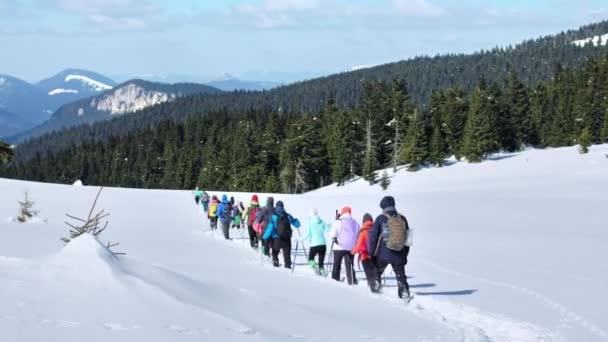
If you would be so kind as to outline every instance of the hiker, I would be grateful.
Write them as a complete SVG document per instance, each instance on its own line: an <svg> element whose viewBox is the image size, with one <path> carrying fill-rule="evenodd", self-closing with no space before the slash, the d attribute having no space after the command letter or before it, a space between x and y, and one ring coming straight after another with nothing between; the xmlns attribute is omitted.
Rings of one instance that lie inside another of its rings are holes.
<svg viewBox="0 0 608 342"><path fill-rule="evenodd" d="M232 223L232 228L240 229L241 228L241 224L242 206L243 208L242 202L239 202L239 205L233 205L233 210L232 214L233 218Z"/></svg>
<svg viewBox="0 0 608 342"><path fill-rule="evenodd" d="M373 217L368 212L363 217L362 224L360 228L356 245L350 252L354 255L359 255L359 259L364 269L368 284L372 293L379 293L380 289L380 284L377 280L377 274L376 269L368 250L368 241L369 231L374 223Z"/></svg>
<svg viewBox="0 0 608 342"><path fill-rule="evenodd" d="M195 202L197 206L198 205L200 200L203 195L203 193L199 188L198 186L197 186L194 191Z"/></svg>
<svg viewBox="0 0 608 342"><path fill-rule="evenodd" d="M243 210L242 219L246 223L248 230L249 235L250 245L253 249L258 249L258 235L254 229L254 224L256 219L256 215L261 212L258 200L258 195L254 194L251 199L247 207Z"/></svg>
<svg viewBox="0 0 608 342"><path fill-rule="evenodd" d="M208 207L210 199L210 198L209 194L205 191L203 191L203 194L201 200L202 206L205 213L208 211Z"/></svg>
<svg viewBox="0 0 608 342"><path fill-rule="evenodd" d="M233 208L232 203L228 199L227 195L223 195L222 200L218 207L217 212L217 216L218 216L222 226L222 231L224 236L226 240L230 240L229 235L230 224L232 220L232 216Z"/></svg>
<svg viewBox="0 0 608 342"><path fill-rule="evenodd" d="M331 226L323 221L318 215L318 210L315 208L309 220L307 232L301 239L301 241L310 241L310 247L308 255L308 262L310 267L314 270L316 274L325 276L324 262L327 249L326 244L325 233L327 233L331 230ZM318 263L315 263L315 258L318 254Z"/></svg>
<svg viewBox="0 0 608 342"><path fill-rule="evenodd" d="M219 201L216 195L213 195L211 199L209 204L208 217L210 221L211 230L212 229L217 229L217 223L218 219L217 214L217 210L219 205Z"/></svg>
<svg viewBox="0 0 608 342"><path fill-rule="evenodd" d="M369 232L368 245L368 251L372 252L371 256L376 258L377 277L376 279L380 284L380 279L386 267L390 264L396 276L398 285L398 297L408 300L411 299L408 282L405 272L405 268L410 248L407 239L409 227L407 220L404 216L398 213L395 206L395 199L391 196L386 196L381 200L380 205L382 211L382 215L378 216Z"/></svg>
<svg viewBox="0 0 608 342"><path fill-rule="evenodd" d="M262 253L267 256L270 256L270 241L262 239L265 233L265 231L273 215L275 210L274 205L274 198L268 196L266 206L262 209L260 214L256 216L256 220L255 222L254 229L257 228L258 237L262 242Z"/></svg>
<svg viewBox="0 0 608 342"><path fill-rule="evenodd" d="M294 219L291 215L286 212L282 201L278 201L274 212L265 230L263 237L265 241L271 240L272 252L272 259L274 267L279 267L279 263L278 256L281 250L283 251L284 265L285 268L292 268L291 255L291 244L292 230L291 226L298 228L300 227L300 223L298 219Z"/></svg>
<svg viewBox="0 0 608 342"><path fill-rule="evenodd" d="M354 267L353 256L350 251L355 247L360 226L351 216L352 211L350 207L347 206L342 209L338 220L334 222L330 235L332 239L333 256L332 277L335 281L340 281L341 264L343 259L345 263L346 277L349 285L357 284Z"/></svg>

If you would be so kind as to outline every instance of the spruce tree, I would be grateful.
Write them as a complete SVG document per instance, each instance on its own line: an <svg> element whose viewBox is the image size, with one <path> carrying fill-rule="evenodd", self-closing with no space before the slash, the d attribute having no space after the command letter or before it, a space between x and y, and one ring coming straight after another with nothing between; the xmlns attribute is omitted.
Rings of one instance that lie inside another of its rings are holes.
<svg viewBox="0 0 608 342"><path fill-rule="evenodd" d="M379 183L380 185L383 190L387 190L391 183L390 178L387 171L385 170L384 170L381 176Z"/></svg>
<svg viewBox="0 0 608 342"><path fill-rule="evenodd" d="M505 138L507 142L505 147L509 150L518 150L527 145L536 145L538 141L531 114L528 90L520 80L515 72L511 72L507 81L505 98L507 105L507 125L511 128L508 133L513 136Z"/></svg>
<svg viewBox="0 0 608 342"><path fill-rule="evenodd" d="M603 126L601 132L601 142L603 143L607 143L608 141L608 107L604 115L604 119Z"/></svg>
<svg viewBox="0 0 608 342"><path fill-rule="evenodd" d="M365 134L365 152L363 162L363 178L367 181L372 185L377 182L377 172L376 174L377 164L376 149L375 142L373 138L372 125L371 119L368 119L366 123Z"/></svg>
<svg viewBox="0 0 608 342"><path fill-rule="evenodd" d="M578 137L579 151L581 154L585 154L589 152L589 147L592 143L592 135L591 130L587 127L585 127L581 132L579 136Z"/></svg>
<svg viewBox="0 0 608 342"><path fill-rule="evenodd" d="M431 98L432 103L434 98L437 104L430 104L431 108L436 107L440 113L442 123L446 126L442 127L445 135L445 142L448 155L453 155L459 160L461 156L462 139L469 109L469 105L467 101L465 92L459 88L450 88L446 90L438 92L436 96Z"/></svg>
<svg viewBox="0 0 608 342"><path fill-rule="evenodd" d="M445 158L445 148L444 135L441 130L440 126L435 126L433 129L433 133L431 138L429 160L433 165L438 166L442 166Z"/></svg>
<svg viewBox="0 0 608 342"><path fill-rule="evenodd" d="M331 122L328 140L328 153L330 158L331 174L333 181L339 185L343 185L349 177L351 173L352 159L350 142L352 142L351 129L351 123L347 114L345 111L337 109L335 102L331 97L326 105L326 119Z"/></svg>
<svg viewBox="0 0 608 342"><path fill-rule="evenodd" d="M465 158L470 162L480 162L487 157L487 155L498 150L500 146L499 144L497 124L493 103L496 99L489 92L484 80L482 79L479 85L474 92L472 97L470 111L465 129L462 152Z"/></svg>
<svg viewBox="0 0 608 342"><path fill-rule="evenodd" d="M406 144L404 146L401 154L402 160L409 164L407 169L410 171L416 171L429 160L429 136L428 131L429 125L428 118L429 114L425 112L415 114L410 124L408 131Z"/></svg>
<svg viewBox="0 0 608 342"><path fill-rule="evenodd" d="M0 165L6 163L12 158L14 153L11 147L7 144L1 141L0 142Z"/></svg>

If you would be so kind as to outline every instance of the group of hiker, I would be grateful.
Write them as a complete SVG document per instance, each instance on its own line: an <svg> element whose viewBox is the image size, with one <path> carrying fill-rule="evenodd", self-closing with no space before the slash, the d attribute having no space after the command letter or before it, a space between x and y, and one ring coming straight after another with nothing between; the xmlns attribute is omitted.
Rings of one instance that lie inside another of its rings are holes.
<svg viewBox="0 0 608 342"><path fill-rule="evenodd" d="M341 281L341 267L344 262L347 283L355 286L358 282L354 266L357 254L364 270L369 288L374 293L380 293L382 288L381 276L390 264L396 276L398 296L407 300L411 298L405 270L410 247L409 226L406 218L397 211L394 198L390 196L384 197L379 204L383 213L374 219L371 214L365 213L360 224L353 216L352 208L347 206L336 212L335 220L331 224L324 221L314 208L308 222L306 232L302 235L299 230L302 225L300 221L287 212L282 201L274 202L274 197L268 197L265 206L261 206L257 195L253 195L245 207L241 201L237 204L233 197L223 195L221 201L215 195L210 197L207 193L196 188L195 193L196 204L200 202L213 230L217 229L217 222L220 221L224 239L230 239L230 227L241 229L247 227L251 249L259 250L263 255L270 257L275 268L280 266L279 255L283 253L283 267L293 268L291 257L293 228L298 229L299 238L295 243L309 243L308 263L317 275L327 276L325 259L329 249L332 280Z"/></svg>

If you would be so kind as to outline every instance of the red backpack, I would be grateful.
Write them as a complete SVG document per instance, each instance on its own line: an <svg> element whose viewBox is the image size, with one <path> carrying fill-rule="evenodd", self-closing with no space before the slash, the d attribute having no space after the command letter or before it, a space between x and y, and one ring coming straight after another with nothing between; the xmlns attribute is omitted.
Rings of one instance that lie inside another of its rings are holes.
<svg viewBox="0 0 608 342"><path fill-rule="evenodd" d="M258 212L260 212L260 208L258 207L254 207L250 209L250 210L248 218L248 225L253 226L255 222Z"/></svg>

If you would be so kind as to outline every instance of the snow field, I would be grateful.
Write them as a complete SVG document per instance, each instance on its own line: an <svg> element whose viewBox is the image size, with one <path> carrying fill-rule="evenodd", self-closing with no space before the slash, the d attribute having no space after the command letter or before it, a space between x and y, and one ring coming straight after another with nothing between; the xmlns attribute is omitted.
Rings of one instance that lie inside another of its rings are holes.
<svg viewBox="0 0 608 342"><path fill-rule="evenodd" d="M117 258L107 253L96 240L84 235L64 248L59 238L68 234L64 213L86 216L98 187L53 185L0 179L0 218L15 217L22 192L28 189L45 224L23 225L3 220L0 225L0 330L9 341L65 340L120 341L258 340L262 341L313 340L514 341L608 341L606 312L608 272L606 264L608 238L606 204L608 189L608 145L593 146L589 155L579 155L574 147L498 155L481 164L454 163L446 167L426 169L416 173L401 171L394 175L388 192L359 180L342 187L331 186L303 195L277 195L274 200L283 200L288 211L305 223L314 206L327 221L344 205L352 206L354 218L360 220L364 212L379 215L378 203L384 194L395 195L398 209L408 217L416 237L406 270L415 298L407 307L398 298L389 270L384 296L369 294L363 273L358 273L359 285L351 287L311 274L301 253L297 255L295 272L273 268L249 247L236 230L230 230L234 241L223 241L220 232L210 233L206 219L189 191L104 189L98 205L110 212L110 225L101 240L121 243L115 249L129 254ZM246 203L251 194L229 194Z"/></svg>

